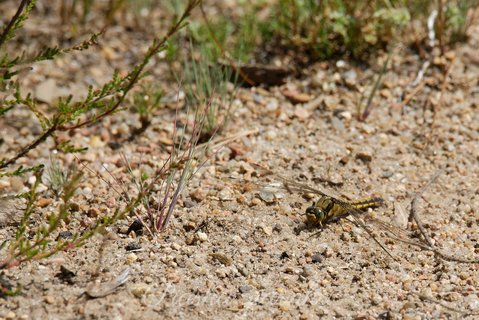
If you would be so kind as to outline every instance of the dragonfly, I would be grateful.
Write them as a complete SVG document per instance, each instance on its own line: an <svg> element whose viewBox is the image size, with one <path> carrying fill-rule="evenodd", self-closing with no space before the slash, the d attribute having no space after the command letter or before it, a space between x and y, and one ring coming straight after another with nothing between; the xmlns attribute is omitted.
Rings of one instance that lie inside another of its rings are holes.
<svg viewBox="0 0 479 320"><path fill-rule="evenodd" d="M378 207L384 203L384 199L377 197L351 201L345 200L338 196L333 196L328 193L299 182L295 181L254 163L255 168L260 169L261 175L271 175L279 180L283 188L290 192L311 193L318 196L317 200L310 206L306 210L305 214L308 222L322 228L327 224L341 219L346 218L354 224L366 231L369 236L387 255L396 260L392 254L377 238L373 232L373 228L377 228L387 233L390 238L424 249L430 250L431 248L423 243L412 239L412 235L405 230L390 224L382 220L364 215L365 209Z"/></svg>

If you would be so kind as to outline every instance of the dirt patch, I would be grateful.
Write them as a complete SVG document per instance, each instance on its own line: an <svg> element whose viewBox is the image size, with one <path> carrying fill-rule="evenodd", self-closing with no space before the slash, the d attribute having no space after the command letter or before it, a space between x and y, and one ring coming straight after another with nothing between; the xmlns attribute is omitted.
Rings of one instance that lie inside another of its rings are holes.
<svg viewBox="0 0 479 320"><path fill-rule="evenodd" d="M371 78L382 65L379 61L366 70L348 63L322 63L309 67L302 79L291 79L282 87L240 89L233 117L225 136L248 130L258 130L222 150L196 177L184 195L168 230L155 238L125 233L135 218L129 217L111 228L106 236L98 236L81 248L41 261L28 263L3 272L2 280L22 287L21 295L0 299L0 317L12 319L60 319L235 318L290 318L313 319L319 316L358 318L432 318L464 316L460 311L475 312L479 309L479 265L443 261L430 252L381 236L381 230L375 230L379 239L395 257L394 261L361 229L344 220L328 225L316 236L317 229L304 228L304 212L312 200L284 190L272 202L261 199L260 193L265 181L249 163L255 162L297 181L345 195L352 199L378 195L385 199L385 205L374 211L378 218L404 228L413 195L440 169L441 176L420 198L418 210L427 230L437 246L449 254L474 258L478 255L479 161L478 63L472 60L470 52L477 51L479 38L474 38L428 69L423 86L406 105L401 105L404 95L415 91L410 85L424 62L411 52L398 50L392 54L391 64L369 117L361 123L355 119L358 91L372 88ZM74 140L91 147L85 158L97 171L105 164L120 177L127 175L116 150L108 143L138 127L138 120L128 113L119 113L103 124L75 133ZM165 152L160 149L165 134L161 125L168 116L173 120L174 112L161 111L153 121L153 125L132 143L122 142L121 149L134 164L148 163L152 169ZM115 194L94 175L87 173L77 202L106 211ZM35 133L31 120L13 127L1 124L4 142L0 147L4 154L30 139L24 127ZM96 299L85 294L92 286L113 280L126 269L130 270L128 280L111 294ZM26 165L48 159L51 140L40 150L35 150L22 162ZM15 228L5 224L0 231L1 239L12 237ZM58 66L44 65L32 77L41 77ZM297 91L305 102L293 104L290 94ZM88 60L93 68L109 70L109 66ZM79 69L75 76L87 80ZM65 157L66 165L76 159ZM79 216L79 224L89 216ZM479 35L477 26L470 34ZM75 55L65 58L78 62Z"/></svg>

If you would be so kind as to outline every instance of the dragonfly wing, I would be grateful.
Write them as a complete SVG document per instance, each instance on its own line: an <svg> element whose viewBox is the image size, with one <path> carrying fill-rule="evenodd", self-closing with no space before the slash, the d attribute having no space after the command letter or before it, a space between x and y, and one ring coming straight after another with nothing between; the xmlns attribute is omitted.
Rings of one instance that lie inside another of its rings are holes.
<svg viewBox="0 0 479 320"><path fill-rule="evenodd" d="M286 190L294 192L304 193L308 192L318 194L318 195L332 197L319 189L313 188L306 184L300 183L279 174L256 164L253 164L254 167L260 171L262 175L271 175L279 180L283 185Z"/></svg>
<svg viewBox="0 0 479 320"><path fill-rule="evenodd" d="M413 241L413 236L411 232L408 231L393 225L389 223L376 218L369 217L365 219L367 224L374 225L378 229L387 232L388 236L393 239L408 244L424 249L429 250L432 248L423 242L414 240Z"/></svg>

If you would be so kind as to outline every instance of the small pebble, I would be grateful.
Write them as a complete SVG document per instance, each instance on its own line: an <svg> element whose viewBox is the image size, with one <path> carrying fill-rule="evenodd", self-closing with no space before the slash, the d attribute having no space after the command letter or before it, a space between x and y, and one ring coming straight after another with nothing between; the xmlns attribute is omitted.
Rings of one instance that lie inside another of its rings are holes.
<svg viewBox="0 0 479 320"><path fill-rule="evenodd" d="M277 134L276 131L272 130L268 130L265 134L264 136L267 141L272 141L276 139L277 138Z"/></svg>
<svg viewBox="0 0 479 320"><path fill-rule="evenodd" d="M149 293L150 291L150 286L145 283L138 283L140 284L136 284L131 290L131 292L135 297L139 298Z"/></svg>
<svg viewBox="0 0 479 320"><path fill-rule="evenodd" d="M366 152L360 152L356 154L356 158L364 162L364 163L371 162L372 160L372 155Z"/></svg>
<svg viewBox="0 0 479 320"><path fill-rule="evenodd" d="M215 274L220 278L226 278L228 273L228 270L224 268L219 268L215 270Z"/></svg>
<svg viewBox="0 0 479 320"><path fill-rule="evenodd" d="M225 254L218 252L210 254L211 257L226 266L230 266L232 264L233 260L233 259Z"/></svg>
<svg viewBox="0 0 479 320"><path fill-rule="evenodd" d="M330 248L329 247L327 248L323 251L323 256L328 258L332 256L334 253L334 251Z"/></svg>
<svg viewBox="0 0 479 320"><path fill-rule="evenodd" d="M246 293L247 293L251 291L251 288L249 286L245 285L244 286L240 286L239 288L239 292L243 294Z"/></svg>
<svg viewBox="0 0 479 320"><path fill-rule="evenodd" d="M294 274L295 272L295 271L293 267L286 267L285 272L290 274Z"/></svg>
<svg viewBox="0 0 479 320"><path fill-rule="evenodd" d="M196 235L199 241L204 242L206 242L208 239L208 237L206 233L199 231L196 234Z"/></svg>
<svg viewBox="0 0 479 320"><path fill-rule="evenodd" d="M99 149L104 147L105 146L105 142L103 142L99 136L93 135L95 136L92 136L89 142L89 145L93 148L99 148Z"/></svg>
<svg viewBox="0 0 479 320"><path fill-rule="evenodd" d="M89 187L84 187L82 191L83 195L87 196L91 195L92 191L93 190Z"/></svg>
<svg viewBox="0 0 479 320"><path fill-rule="evenodd" d="M49 296L45 296L45 302L48 304L54 304L55 300L53 296L47 295Z"/></svg>
<svg viewBox="0 0 479 320"><path fill-rule="evenodd" d="M290 254L289 256L288 252L285 251L281 253L280 258L280 259L284 260L282 259L286 259L290 258Z"/></svg>
<svg viewBox="0 0 479 320"><path fill-rule="evenodd" d="M231 188L227 187L226 187L222 189L218 194L219 199L223 201L230 201L234 200L234 192Z"/></svg>
<svg viewBox="0 0 479 320"><path fill-rule="evenodd" d="M257 206L261 204L261 200L257 198L253 198L250 203L249 205L250 207L255 206Z"/></svg>
<svg viewBox="0 0 479 320"><path fill-rule="evenodd" d="M10 311L5 315L5 319L8 320L12 320L17 318L16 314L12 311Z"/></svg>
<svg viewBox="0 0 479 320"><path fill-rule="evenodd" d="M37 199L36 205L41 208L47 207L49 205L53 202L53 199L43 198L44 197Z"/></svg>
<svg viewBox="0 0 479 320"><path fill-rule="evenodd" d="M137 255L135 253L131 253L127 255L126 258L127 263L130 264L134 262L138 259Z"/></svg>
<svg viewBox="0 0 479 320"><path fill-rule="evenodd" d="M132 242L128 243L125 247L126 251L137 251L141 249L142 248L140 244L141 243L135 242Z"/></svg>
<svg viewBox="0 0 479 320"><path fill-rule="evenodd" d="M314 275L314 271L312 267L308 266L305 266L303 269L303 270L301 274L303 276L306 278L310 277L310 276Z"/></svg>
<svg viewBox="0 0 479 320"><path fill-rule="evenodd" d="M67 230L68 231L63 231L59 232L58 237L57 235L57 240L62 239L68 239L72 237L73 235L73 233L72 232Z"/></svg>
<svg viewBox="0 0 479 320"><path fill-rule="evenodd" d="M207 194L204 188L198 188L190 192L190 197L194 200L198 202L200 202L204 200L206 198Z"/></svg>
<svg viewBox="0 0 479 320"><path fill-rule="evenodd" d="M291 309L291 305L289 301L282 301L278 303L278 307L281 311L286 312L290 310Z"/></svg>
<svg viewBox="0 0 479 320"><path fill-rule="evenodd" d="M96 217L100 216L101 213L99 209L97 208L91 208L87 211L87 215L92 218L96 218Z"/></svg>
<svg viewBox="0 0 479 320"><path fill-rule="evenodd" d="M272 234L273 229L272 226L263 226L262 229L264 233L268 236L271 236Z"/></svg>
<svg viewBox="0 0 479 320"><path fill-rule="evenodd" d="M313 254L311 258L313 263L321 263L323 258L322 257L320 253L317 253Z"/></svg>

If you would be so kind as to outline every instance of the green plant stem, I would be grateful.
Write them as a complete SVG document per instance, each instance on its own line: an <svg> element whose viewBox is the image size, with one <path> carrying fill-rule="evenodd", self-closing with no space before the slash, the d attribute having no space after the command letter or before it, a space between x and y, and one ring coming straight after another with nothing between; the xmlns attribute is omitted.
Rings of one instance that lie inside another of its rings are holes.
<svg viewBox="0 0 479 320"><path fill-rule="evenodd" d="M0 47L4 44L7 39L9 34L14 31L13 29L23 12L25 8L29 6L31 3L35 1L36 0L22 0L15 14L9 22L3 32L0 36Z"/></svg>

